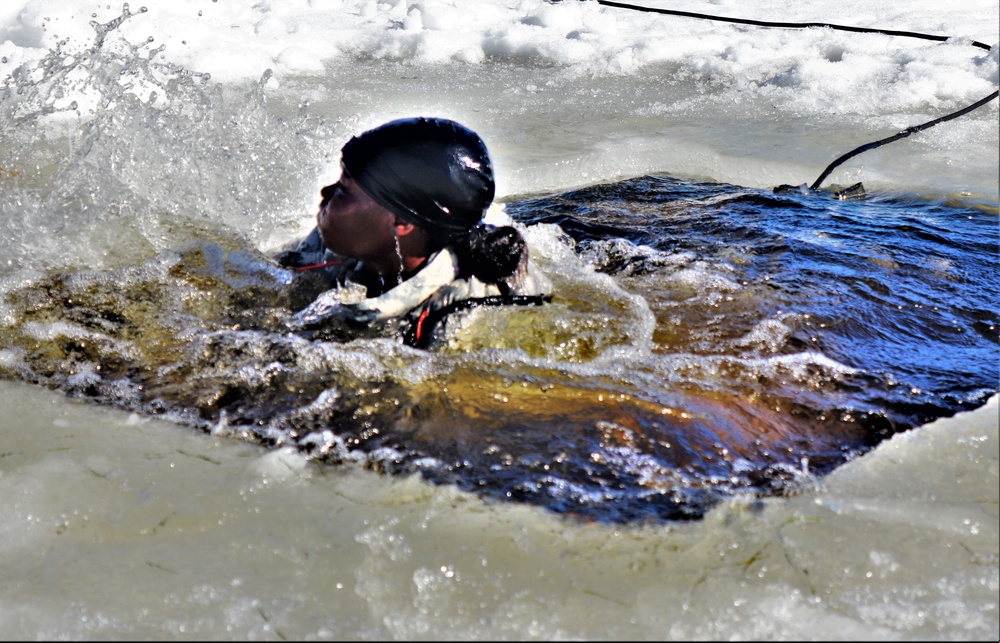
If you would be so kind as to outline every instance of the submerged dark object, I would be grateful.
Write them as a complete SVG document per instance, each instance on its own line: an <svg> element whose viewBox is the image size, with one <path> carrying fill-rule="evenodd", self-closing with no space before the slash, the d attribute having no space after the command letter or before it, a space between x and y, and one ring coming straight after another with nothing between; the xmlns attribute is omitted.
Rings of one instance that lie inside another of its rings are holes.
<svg viewBox="0 0 1000 643"><path fill-rule="evenodd" d="M789 185L785 184L774 187L773 192L777 194L800 194L805 195L826 193L838 200L859 199L864 198L867 194L862 183L858 182L840 190L825 190L821 192L804 184L797 186Z"/></svg>

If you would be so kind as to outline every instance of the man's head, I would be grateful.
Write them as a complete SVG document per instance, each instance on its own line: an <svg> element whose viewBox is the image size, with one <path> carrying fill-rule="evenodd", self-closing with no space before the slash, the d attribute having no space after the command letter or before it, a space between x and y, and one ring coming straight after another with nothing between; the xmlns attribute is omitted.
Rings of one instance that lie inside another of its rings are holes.
<svg viewBox="0 0 1000 643"><path fill-rule="evenodd" d="M409 273L430 253L458 238L465 238L481 221L495 194L492 164L484 143L478 135L454 121L430 118L410 118L390 122L351 139L342 149L342 180L321 190L323 199L317 219L320 235L326 247L336 253L357 258L386 277L398 271L401 261L404 273Z"/></svg>
<svg viewBox="0 0 1000 643"><path fill-rule="evenodd" d="M484 142L476 133L454 121L435 118L409 118L390 122L351 139L342 149L342 166L364 191L383 207L424 229L432 237L448 238L466 234L481 221L495 194L492 163Z"/></svg>

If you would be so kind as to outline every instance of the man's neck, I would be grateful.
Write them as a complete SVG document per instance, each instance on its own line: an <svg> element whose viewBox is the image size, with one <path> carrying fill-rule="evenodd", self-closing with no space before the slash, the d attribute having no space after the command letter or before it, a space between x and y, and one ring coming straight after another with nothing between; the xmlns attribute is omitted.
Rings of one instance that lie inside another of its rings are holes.
<svg viewBox="0 0 1000 643"><path fill-rule="evenodd" d="M410 256L400 256L396 261L377 266L371 262L362 262L363 274L362 281L368 292L369 297L377 296L391 289L410 278L422 269L428 260L428 256Z"/></svg>

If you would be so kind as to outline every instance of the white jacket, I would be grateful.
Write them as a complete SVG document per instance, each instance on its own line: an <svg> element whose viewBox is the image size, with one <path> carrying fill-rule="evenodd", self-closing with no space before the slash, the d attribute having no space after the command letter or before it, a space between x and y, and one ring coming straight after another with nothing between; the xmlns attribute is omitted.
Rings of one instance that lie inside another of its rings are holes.
<svg viewBox="0 0 1000 643"><path fill-rule="evenodd" d="M340 258L324 249L316 229L294 248L278 255L278 260L287 267L301 268L315 266L333 286L307 307L293 316L288 325L295 330L313 330L337 324L358 328L381 323L395 327L406 343L425 348L444 325L439 323L453 313L480 306L540 304L549 300L550 283L529 260L503 283L487 284L472 276L460 277L456 253L449 246L430 257L425 265L411 278L375 297L364 297L363 290L352 277L358 274L362 268L357 260Z"/></svg>

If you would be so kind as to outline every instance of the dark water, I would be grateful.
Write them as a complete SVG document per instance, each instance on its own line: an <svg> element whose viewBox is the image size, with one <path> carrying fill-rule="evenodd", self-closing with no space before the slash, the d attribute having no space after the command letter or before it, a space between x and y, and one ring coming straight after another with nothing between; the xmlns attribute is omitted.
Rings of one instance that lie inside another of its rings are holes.
<svg viewBox="0 0 1000 643"><path fill-rule="evenodd" d="M910 425L981 404L997 386L1000 369L1000 299L997 276L999 232L996 207L884 195L841 201L821 195L778 194L715 184L679 181L666 177L644 177L562 195L513 203L510 210L521 222L556 222L573 237L599 269L621 278L627 287L641 290L647 273L669 273L654 258L614 251L609 239L621 239L671 255L684 252L714 264L734 267L732 278L754 293L707 304L685 327L656 334L657 351L753 355L732 345L764 317L795 316L787 339L764 353L787 354L813 350L859 371L856 381L871 409L892 422ZM653 307L659 320L665 319L678 302L673 298Z"/></svg>
<svg viewBox="0 0 1000 643"><path fill-rule="evenodd" d="M449 339L426 352L405 347L390 330L314 337L290 332L284 322L319 292L309 276L281 270L240 235L231 231L191 230L187 245L111 269L64 271L4 285L0 374L138 412L166 416L184 425L272 447L291 446L333 466L356 463L391 474L419 473L433 482L457 485L491 499L537 504L570 517L611 522L696 518L724 497L788 494L899 431L982 404L998 389L1000 307L996 290L997 210L927 199L875 196L844 202L822 195L784 194L654 176L545 197L510 199L506 211L525 228L537 263L554 281L554 301L544 307L481 310L449 323Z"/></svg>

